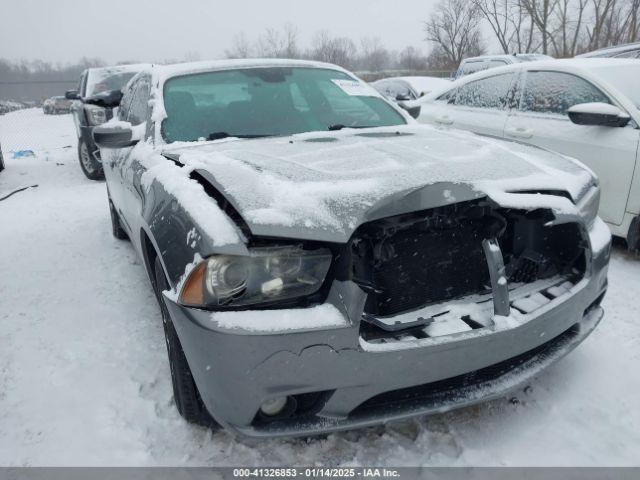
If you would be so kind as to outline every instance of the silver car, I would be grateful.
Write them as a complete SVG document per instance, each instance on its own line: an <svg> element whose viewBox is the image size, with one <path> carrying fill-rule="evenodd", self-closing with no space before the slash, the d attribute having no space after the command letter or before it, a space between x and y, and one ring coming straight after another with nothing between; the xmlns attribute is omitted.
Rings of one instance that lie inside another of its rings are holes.
<svg viewBox="0 0 640 480"><path fill-rule="evenodd" d="M277 60L231 60L146 68L132 79L124 90L117 119L95 128L92 134L102 153L114 236L131 241L143 261L161 307L177 409L187 420L206 425L218 424L249 436L305 435L364 426L464 406L505 394L575 348L596 326L604 314L600 304L606 290L611 235L597 215L599 188L591 173L568 159L538 149L420 125L352 74L332 64Z"/></svg>

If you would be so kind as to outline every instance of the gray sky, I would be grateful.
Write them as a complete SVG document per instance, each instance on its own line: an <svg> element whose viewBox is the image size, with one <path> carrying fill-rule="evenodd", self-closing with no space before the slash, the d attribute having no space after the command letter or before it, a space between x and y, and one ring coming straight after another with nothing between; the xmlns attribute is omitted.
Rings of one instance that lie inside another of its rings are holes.
<svg viewBox="0 0 640 480"><path fill-rule="evenodd" d="M301 45L307 46L316 31L325 29L336 35L348 36L357 41L362 37L377 36L388 49L400 49L410 44L427 51L429 46L423 41L422 22L426 19L436 0L154 0L1 0L0 57L12 59L40 59L53 62L72 62L83 56L100 57L110 62L125 60L156 61L172 58L183 58L186 54L194 53L202 59L221 57L230 45L234 35L242 31L252 40L269 27L281 28L287 21L297 26Z"/></svg>

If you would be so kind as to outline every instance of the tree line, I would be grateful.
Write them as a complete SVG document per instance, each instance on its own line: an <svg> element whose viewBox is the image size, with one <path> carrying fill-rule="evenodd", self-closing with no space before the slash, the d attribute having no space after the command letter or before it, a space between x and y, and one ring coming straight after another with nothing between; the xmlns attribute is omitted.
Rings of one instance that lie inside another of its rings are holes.
<svg viewBox="0 0 640 480"><path fill-rule="evenodd" d="M384 72L397 71L446 75L457 68L464 57L481 55L497 48L501 53L543 53L559 58L573 57L577 54L612 45L640 41L640 0L440 0L430 15L423 23L424 39L430 47L428 55L420 46L407 46L400 50L389 50L378 37L366 37L356 40L346 36L335 35L327 30L317 31L307 46L301 44L297 28L292 24L288 23L279 28L268 28L251 38L244 33L237 34L224 54L227 58L271 57L311 59L336 64L360 73L367 80L375 79ZM67 88L72 88L84 68L106 65L100 58L83 58L72 65L61 65L39 60L14 62L0 59L0 99L38 100L46 96L60 94ZM182 59L171 59L161 63L200 60L198 53L190 52Z"/></svg>
<svg viewBox="0 0 640 480"><path fill-rule="evenodd" d="M434 45L430 63L455 67L465 57L482 54L487 51L487 43L481 32L488 31L503 53L543 53L558 58L572 57L578 54L609 46L640 41L640 0L441 0L424 26L426 40Z"/></svg>
<svg viewBox="0 0 640 480"><path fill-rule="evenodd" d="M410 45L399 51L388 50L378 37L364 37L357 41L345 36L332 35L328 30L320 30L314 34L309 45L304 47L300 44L298 30L294 25L287 23L281 28L268 28L252 40L244 33L239 33L233 38L231 47L225 51L226 58L283 58L316 60L336 64L353 71L366 72L378 72L386 70L394 70L419 71L428 69L429 65L428 56L418 48Z"/></svg>

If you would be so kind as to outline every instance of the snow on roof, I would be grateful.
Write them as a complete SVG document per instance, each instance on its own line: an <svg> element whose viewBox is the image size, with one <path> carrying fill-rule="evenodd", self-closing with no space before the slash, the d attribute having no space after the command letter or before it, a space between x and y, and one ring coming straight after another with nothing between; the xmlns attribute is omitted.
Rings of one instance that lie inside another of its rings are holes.
<svg viewBox="0 0 640 480"><path fill-rule="evenodd" d="M640 50L640 42L634 42L636 43L631 43L607 47L596 50L582 54L577 56L579 58L588 58L593 56L597 57L601 55L605 55L617 53L622 53L636 50Z"/></svg>
<svg viewBox="0 0 640 480"><path fill-rule="evenodd" d="M354 75L343 68L336 65L322 62L306 60L279 59L267 58L256 58L254 59L226 59L181 63L166 65L153 65L144 70L151 71L158 75L160 79L165 80L171 77L195 73L220 70L252 68L285 67L320 68L336 70Z"/></svg>
<svg viewBox="0 0 640 480"><path fill-rule="evenodd" d="M555 59L516 63L484 70L461 77L450 84L453 85L461 85L476 80L523 69L531 70L544 69L563 71L592 71L620 67L638 68L640 64L637 59L607 58L572 58L570 59ZM433 97L433 92L424 98L429 99Z"/></svg>

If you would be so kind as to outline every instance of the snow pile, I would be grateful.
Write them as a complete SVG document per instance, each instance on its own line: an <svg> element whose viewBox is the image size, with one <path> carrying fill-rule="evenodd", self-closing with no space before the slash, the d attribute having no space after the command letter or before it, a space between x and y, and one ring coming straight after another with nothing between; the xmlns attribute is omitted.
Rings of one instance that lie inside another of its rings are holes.
<svg viewBox="0 0 640 480"><path fill-rule="evenodd" d="M281 310L241 311L215 312L211 313L211 320L216 323L218 327L225 329L236 329L253 332L277 332L291 330L309 330L310 324L315 329L334 328L347 326L348 322L335 306L328 303L314 307L305 309Z"/></svg>
<svg viewBox="0 0 640 480"><path fill-rule="evenodd" d="M141 177L142 185L149 191L154 181L158 182L169 194L173 196L182 207L193 219L211 238L215 246L220 246L240 243L240 237L235 225L212 198L208 195L200 184L188 177L193 169L181 168L155 152L151 145L144 143L138 143L131 155L137 155L143 159L143 165L148 169Z"/></svg>

